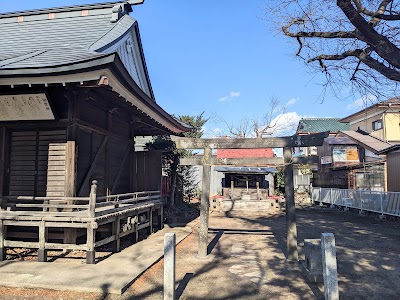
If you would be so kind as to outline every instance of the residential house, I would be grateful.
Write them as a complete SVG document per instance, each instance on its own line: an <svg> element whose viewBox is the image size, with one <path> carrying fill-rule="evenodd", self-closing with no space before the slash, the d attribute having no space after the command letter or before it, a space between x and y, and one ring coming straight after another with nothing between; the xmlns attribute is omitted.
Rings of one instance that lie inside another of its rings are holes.
<svg viewBox="0 0 400 300"><path fill-rule="evenodd" d="M306 135L314 133L329 132L329 136L335 136L339 131L344 130L348 130L349 128L347 123L342 123L339 118L302 118L299 122L296 132L296 134L301 135ZM316 171L318 164L312 164L307 166L295 166L293 171L294 175L294 186L296 190L300 190L308 189L311 182L312 170ZM294 156L310 156L317 155L317 146L312 146L310 147L296 147L294 150Z"/></svg>
<svg viewBox="0 0 400 300"><path fill-rule="evenodd" d="M391 99L377 103L355 113L339 120L349 124L349 129L354 131L361 130L381 140L394 144L400 143L400 97L396 97Z"/></svg>

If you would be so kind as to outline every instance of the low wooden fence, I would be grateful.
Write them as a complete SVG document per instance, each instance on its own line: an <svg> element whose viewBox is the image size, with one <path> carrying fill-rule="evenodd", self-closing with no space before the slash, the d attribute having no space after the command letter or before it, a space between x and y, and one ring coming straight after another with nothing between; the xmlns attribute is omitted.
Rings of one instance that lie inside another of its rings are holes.
<svg viewBox="0 0 400 300"><path fill-rule="evenodd" d="M3 197L1 205L0 218L0 261L5 259L5 248L13 248L17 247L38 249L38 261L47 261L47 250L86 250L86 263L95 263L95 248L114 242L113 251L119 251L121 238L133 233L137 242L139 230L148 228L150 234L155 229L162 229L163 205L159 191L140 192L96 197L97 184L95 180L92 185L89 197ZM78 237L85 240L82 244L77 242ZM35 230L31 230L32 226Z"/></svg>
<svg viewBox="0 0 400 300"><path fill-rule="evenodd" d="M378 213L382 215L400 216L400 193L396 192L385 192L362 190L339 189L327 188L312 188L312 201L315 202L339 206L340 207L358 209L362 211L368 211Z"/></svg>

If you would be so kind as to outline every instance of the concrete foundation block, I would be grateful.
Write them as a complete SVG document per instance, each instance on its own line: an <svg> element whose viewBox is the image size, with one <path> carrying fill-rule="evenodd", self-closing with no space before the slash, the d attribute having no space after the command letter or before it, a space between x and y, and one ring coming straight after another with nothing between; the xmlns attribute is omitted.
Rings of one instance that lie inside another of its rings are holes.
<svg viewBox="0 0 400 300"><path fill-rule="evenodd" d="M303 271L309 281L314 282L323 282L323 270L322 266L321 243L321 239L304 239L304 247L305 261L302 261L301 264Z"/></svg>
<svg viewBox="0 0 400 300"><path fill-rule="evenodd" d="M379 215L379 219L383 220L386 219L386 215Z"/></svg>
<svg viewBox="0 0 400 300"><path fill-rule="evenodd" d="M366 211L362 210L359 210L359 215L366 215Z"/></svg>

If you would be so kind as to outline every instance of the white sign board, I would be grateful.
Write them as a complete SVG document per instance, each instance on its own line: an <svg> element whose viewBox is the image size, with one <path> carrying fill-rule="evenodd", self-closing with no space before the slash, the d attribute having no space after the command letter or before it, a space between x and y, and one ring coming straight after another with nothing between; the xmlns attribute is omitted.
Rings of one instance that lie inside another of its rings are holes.
<svg viewBox="0 0 400 300"><path fill-rule="evenodd" d="M5 95L0 95L0 121L18 121L27 120L25 121L34 120L54 120L55 118L46 96L43 92L38 94L27 94Z"/></svg>
<svg viewBox="0 0 400 300"><path fill-rule="evenodd" d="M332 162L332 157L330 156L324 156L322 157L321 158L321 164L331 164Z"/></svg>

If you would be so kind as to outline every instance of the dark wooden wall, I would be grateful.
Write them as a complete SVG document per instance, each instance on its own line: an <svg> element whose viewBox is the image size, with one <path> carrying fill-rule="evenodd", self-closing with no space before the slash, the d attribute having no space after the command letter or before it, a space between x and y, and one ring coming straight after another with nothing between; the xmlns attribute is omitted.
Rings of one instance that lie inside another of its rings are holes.
<svg viewBox="0 0 400 300"><path fill-rule="evenodd" d="M161 154L157 152L135 153L133 140L135 133L133 112L124 105L123 99L113 99L97 91L99 88L79 87L58 87L50 87L45 90L57 119L50 121L42 121L28 122L24 121L12 122L0 122L0 194L9 194L10 189L13 185L10 181L9 166L15 153L10 144L13 132L35 131L38 136L40 132L63 131L65 136L64 141L75 141L75 173L72 181L74 193L78 196L88 196L92 180L98 180L98 195L114 194L148 190L161 190ZM42 196L46 191L45 180L38 185L41 192L36 194ZM45 91L32 88L20 92L32 93ZM13 194L20 194L19 190L14 189ZM42 162L47 162L46 158L41 158ZM14 89L9 93L17 93ZM33 192L29 189L28 194ZM24 187L20 190L28 189Z"/></svg>
<svg viewBox="0 0 400 300"><path fill-rule="evenodd" d="M387 190L393 192L400 192L400 152L391 152L387 154L387 161L386 165L387 171L386 175L387 181Z"/></svg>

